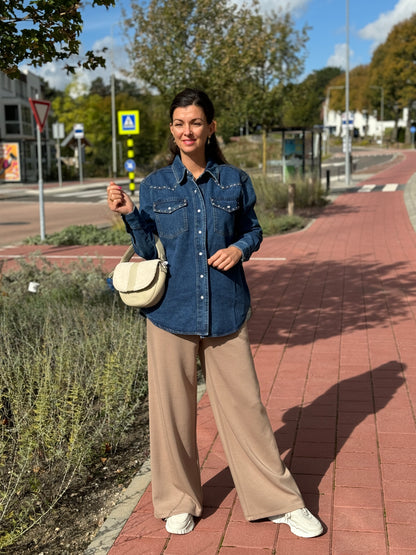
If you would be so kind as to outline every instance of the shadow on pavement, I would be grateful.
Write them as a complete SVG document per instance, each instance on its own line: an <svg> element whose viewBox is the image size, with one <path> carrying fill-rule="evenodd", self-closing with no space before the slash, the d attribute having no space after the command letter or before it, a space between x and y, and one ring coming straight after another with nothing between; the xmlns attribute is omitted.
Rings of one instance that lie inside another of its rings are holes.
<svg viewBox="0 0 416 555"><path fill-rule="evenodd" d="M268 345L287 344L287 346L306 345L317 339L325 339L354 330L360 330L387 325L391 319L402 317L408 310L407 295L413 295L416 287L414 273L406 263L382 264L370 261L370 252L367 260L363 257L354 257L346 262L329 260L325 261L315 261L309 254L301 261L293 261L268 267L264 265L259 269L254 265L249 268L248 281L257 284L251 290L253 314L250 324L250 337L253 342ZM266 329L263 325L256 326L256 319L260 321L266 317L269 323ZM256 311L258 305L262 308Z"/></svg>
<svg viewBox="0 0 416 555"><path fill-rule="evenodd" d="M402 374L406 366L397 361L390 361L360 375L345 379L334 385L306 406L295 406L285 412L283 418L285 425L274 432L281 452L290 449L285 458L285 462L294 474L302 491L311 499L310 509L315 512L319 512L319 484L340 452L356 429L368 416L373 415L387 406L397 391L406 382ZM364 434L351 448L351 450L367 452L372 448ZM308 468L311 458L317 458L313 468ZM294 442L292 433L294 421L297 427ZM374 432L374 451L377 451L376 436ZM308 448L315 451L308 453ZM322 453L317 456L317 451Z"/></svg>
<svg viewBox="0 0 416 555"><path fill-rule="evenodd" d="M289 451L284 460L294 475L303 494L307 495L309 508L313 513L319 514L319 484L354 431L368 416L374 415L386 406L400 387L405 383L402 373L407 367L396 361L390 361L367 372L341 381L331 387L324 393L306 406L297 405L287 410L283 416L284 425L275 432L280 452ZM232 492L233 482L229 468L225 467L203 485L204 493L204 511L203 518L219 507L226 497ZM368 452L369 446L363 438L363 450Z"/></svg>

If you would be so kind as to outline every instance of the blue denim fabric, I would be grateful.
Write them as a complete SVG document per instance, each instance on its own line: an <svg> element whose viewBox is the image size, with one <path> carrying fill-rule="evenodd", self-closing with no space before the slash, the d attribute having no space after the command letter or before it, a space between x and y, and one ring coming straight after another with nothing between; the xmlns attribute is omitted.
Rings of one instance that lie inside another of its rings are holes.
<svg viewBox="0 0 416 555"><path fill-rule="evenodd" d="M246 173L230 165L220 165L209 161L204 172L196 181L182 163L180 157L176 157L173 164L150 174L140 185L139 207L124 217L126 228L131 235L136 252L145 259L157 258L153 232L158 234L164 246L168 263L168 276L165 294L159 305L142 310L153 324L172 333L198 335L202 337L228 335L238 330L246 319L250 304L250 297L242 265L259 247L262 240L262 231L254 211L255 193L250 179ZM207 259L217 251L232 245L238 247L243 253L242 261L228 271L224 272L208 266Z"/></svg>

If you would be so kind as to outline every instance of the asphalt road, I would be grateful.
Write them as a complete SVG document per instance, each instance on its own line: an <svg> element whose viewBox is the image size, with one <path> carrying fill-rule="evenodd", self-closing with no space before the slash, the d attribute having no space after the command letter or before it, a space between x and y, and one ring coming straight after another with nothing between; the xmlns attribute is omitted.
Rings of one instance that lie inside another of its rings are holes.
<svg viewBox="0 0 416 555"><path fill-rule="evenodd" d="M62 188L52 184L45 184L44 192L45 234L59 231L70 225L79 225L90 224L107 226L111 223L116 216L108 209L106 202L106 188L109 180L96 181L85 183L81 186L77 183L65 184ZM40 234L40 210L37 184L23 185L0 184L0 246L12 245L23 241L29 237ZM369 168L373 170L379 165L392 160L394 153L385 152L381 153L358 151L354 156L355 171L359 172ZM342 154L337 153L323 164L323 178L327 169L331 170L331 179L341 179L344 174L344 160ZM118 180L122 185L127 186L122 180Z"/></svg>
<svg viewBox="0 0 416 555"><path fill-rule="evenodd" d="M45 233L50 234L61 230L71 225L84 225L88 224L101 225L110 225L115 216L104 203L72 202L46 202L44 203L45 225ZM0 246L12 245L23 241L29 237L40 234L40 210L38 201L12 200L6 201L2 200L0 204Z"/></svg>

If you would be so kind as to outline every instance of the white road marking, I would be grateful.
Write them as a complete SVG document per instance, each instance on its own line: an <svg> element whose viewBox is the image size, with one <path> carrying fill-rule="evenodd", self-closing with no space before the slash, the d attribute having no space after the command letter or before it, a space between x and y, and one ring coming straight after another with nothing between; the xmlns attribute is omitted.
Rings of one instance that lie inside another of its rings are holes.
<svg viewBox="0 0 416 555"><path fill-rule="evenodd" d="M376 186L375 184L367 184L360 187L361 188L357 191L360 193L368 193L372 191Z"/></svg>
<svg viewBox="0 0 416 555"><path fill-rule="evenodd" d="M383 187L382 191L385 192L391 192L396 191L399 186L399 184L387 184Z"/></svg>

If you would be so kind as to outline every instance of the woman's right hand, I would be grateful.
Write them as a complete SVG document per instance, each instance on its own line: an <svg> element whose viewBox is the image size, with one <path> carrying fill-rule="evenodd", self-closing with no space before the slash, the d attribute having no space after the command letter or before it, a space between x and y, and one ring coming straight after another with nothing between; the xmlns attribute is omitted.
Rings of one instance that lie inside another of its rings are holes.
<svg viewBox="0 0 416 555"><path fill-rule="evenodd" d="M112 211L123 215L127 215L133 211L135 206L132 200L129 195L124 192L121 187L112 182L110 184L107 188L107 202L109 207Z"/></svg>

